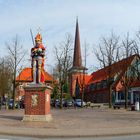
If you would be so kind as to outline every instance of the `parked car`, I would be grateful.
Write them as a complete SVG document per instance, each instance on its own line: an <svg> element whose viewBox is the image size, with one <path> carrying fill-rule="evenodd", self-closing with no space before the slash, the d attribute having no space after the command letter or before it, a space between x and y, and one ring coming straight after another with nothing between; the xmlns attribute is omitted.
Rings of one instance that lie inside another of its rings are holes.
<svg viewBox="0 0 140 140"><path fill-rule="evenodd" d="M125 101L118 101L120 102L115 102L113 106L114 109L118 109L126 107L125 106ZM130 108L130 104L131 104L129 100L128 101L128 105Z"/></svg>
<svg viewBox="0 0 140 140"><path fill-rule="evenodd" d="M80 99L75 99L75 106L80 107L82 107L82 100ZM86 104L83 100L83 106L86 106Z"/></svg>
<svg viewBox="0 0 140 140"><path fill-rule="evenodd" d="M56 99L55 102L55 107L60 107L60 99ZM66 103L65 99L62 99L62 103L63 107L66 107Z"/></svg>
<svg viewBox="0 0 140 140"><path fill-rule="evenodd" d="M14 100L13 99L9 99L8 103L8 107L9 109L13 109L14 104ZM15 102L15 108L18 108L18 102Z"/></svg>
<svg viewBox="0 0 140 140"><path fill-rule="evenodd" d="M55 107L60 107L60 101L61 100L57 99L55 101Z"/></svg>
<svg viewBox="0 0 140 140"><path fill-rule="evenodd" d="M12 109L13 107L13 99L9 99L8 106L9 109Z"/></svg>
<svg viewBox="0 0 140 140"><path fill-rule="evenodd" d="M73 107L74 105L74 100L70 99L68 100L66 100L66 107Z"/></svg>

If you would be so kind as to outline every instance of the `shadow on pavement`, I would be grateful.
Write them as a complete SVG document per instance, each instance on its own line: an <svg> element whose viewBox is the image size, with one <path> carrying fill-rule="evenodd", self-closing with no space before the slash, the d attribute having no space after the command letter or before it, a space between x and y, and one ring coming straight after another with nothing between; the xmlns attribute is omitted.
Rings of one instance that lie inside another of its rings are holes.
<svg viewBox="0 0 140 140"><path fill-rule="evenodd" d="M0 118L8 119L15 120L22 120L24 118L21 116L12 116L0 115Z"/></svg>

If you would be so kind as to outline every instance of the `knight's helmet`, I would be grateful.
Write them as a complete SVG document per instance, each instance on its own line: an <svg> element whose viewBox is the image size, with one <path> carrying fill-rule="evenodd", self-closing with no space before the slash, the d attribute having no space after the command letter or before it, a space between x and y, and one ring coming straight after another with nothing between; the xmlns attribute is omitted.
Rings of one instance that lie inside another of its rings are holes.
<svg viewBox="0 0 140 140"><path fill-rule="evenodd" d="M35 38L35 42L39 44L42 44L42 37L40 33L38 31L38 33Z"/></svg>

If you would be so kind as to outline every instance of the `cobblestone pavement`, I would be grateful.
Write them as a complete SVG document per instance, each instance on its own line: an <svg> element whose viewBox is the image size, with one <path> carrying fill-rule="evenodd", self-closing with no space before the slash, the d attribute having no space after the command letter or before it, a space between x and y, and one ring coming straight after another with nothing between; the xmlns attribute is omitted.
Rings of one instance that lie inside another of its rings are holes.
<svg viewBox="0 0 140 140"><path fill-rule="evenodd" d="M85 108L81 109L81 108L76 109L70 108L72 109L61 109L63 110L56 109L52 109L51 112L53 119L53 121L49 122L25 122L21 121L22 119L24 114L24 110L4 110L4 109L0 111L0 134L7 134L11 135L11 134L15 135L15 134L19 135L38 136L44 137L42 136L51 136L49 137L58 136L90 136L115 135L120 134L118 135L133 134L140 134L140 112L132 111L127 111L123 109L117 110L110 109L104 108Z"/></svg>

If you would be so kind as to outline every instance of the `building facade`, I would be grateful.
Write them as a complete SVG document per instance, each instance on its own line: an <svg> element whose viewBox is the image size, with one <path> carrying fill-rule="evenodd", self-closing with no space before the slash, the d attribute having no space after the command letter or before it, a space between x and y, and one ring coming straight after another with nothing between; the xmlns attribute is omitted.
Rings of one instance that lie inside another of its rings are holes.
<svg viewBox="0 0 140 140"><path fill-rule="evenodd" d="M132 104L134 104L136 100L140 100L140 79L139 81L140 75L140 59L139 55L136 54L122 60L111 65L96 71L91 74L88 75L86 72L87 69L82 65L82 60L80 42L80 38L78 20L76 22L75 41L74 48L73 61L73 65L71 69L69 71L69 82L70 92L72 97L82 98L82 96L84 97L84 101L88 102L89 101L95 103L109 103L110 96L109 93L109 83L111 86L112 97L112 102L123 102L125 97L125 93L124 95L126 88L128 91L128 101Z"/></svg>

